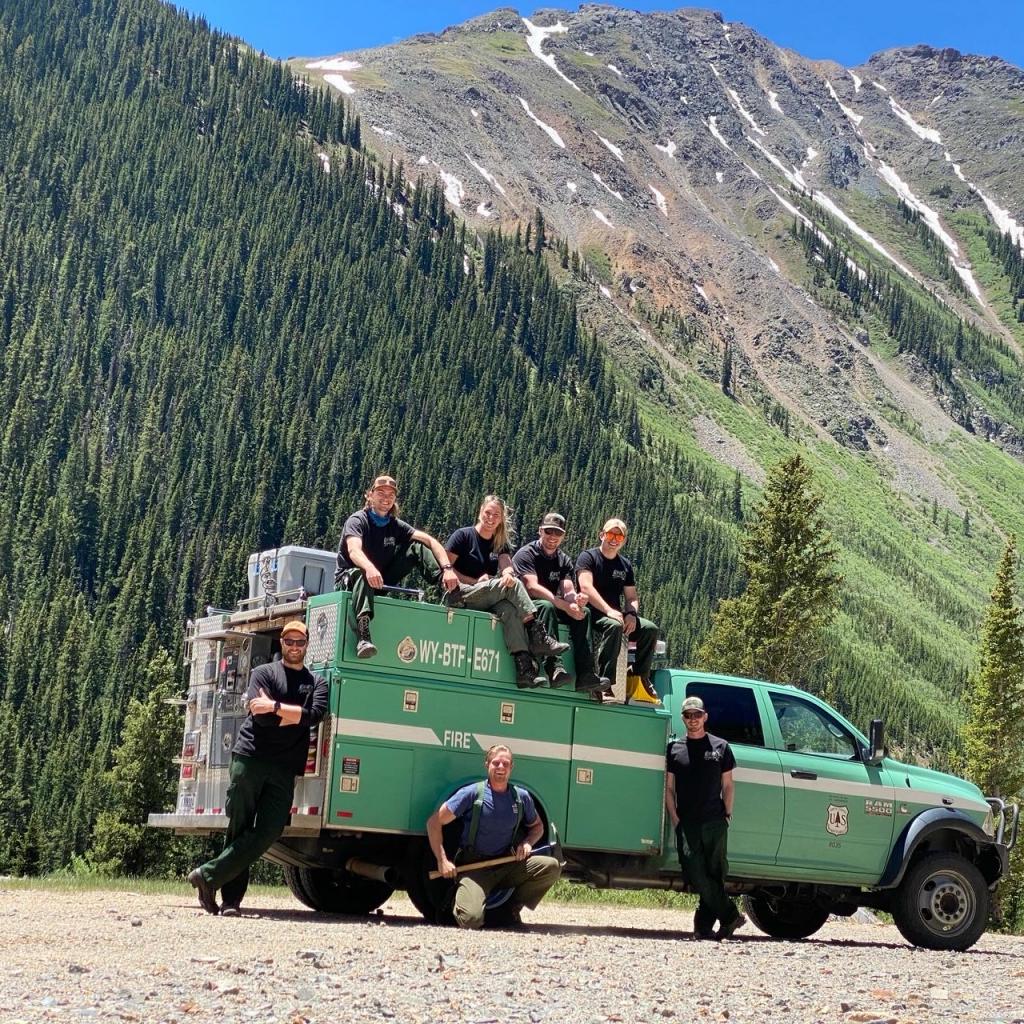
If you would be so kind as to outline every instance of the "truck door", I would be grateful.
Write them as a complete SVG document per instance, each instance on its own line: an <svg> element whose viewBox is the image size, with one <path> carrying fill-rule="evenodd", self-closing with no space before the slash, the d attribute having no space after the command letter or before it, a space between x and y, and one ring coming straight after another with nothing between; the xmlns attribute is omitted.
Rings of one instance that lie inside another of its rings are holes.
<svg viewBox="0 0 1024 1024"><path fill-rule="evenodd" d="M860 758L858 742L845 724L827 709L797 693L771 692L769 698L774 714L786 790L786 811L777 864L821 875L822 870L837 880L867 884L878 880L889 853L893 831L894 792L884 768L866 766Z"/></svg>
<svg viewBox="0 0 1024 1024"><path fill-rule="evenodd" d="M563 842L566 847L651 854L660 853L664 800L664 779L668 718L645 709L585 707L575 707L574 715L567 823Z"/></svg>
<svg viewBox="0 0 1024 1024"><path fill-rule="evenodd" d="M784 782L779 754L771 744L766 745L762 714L753 686L695 681L687 684L686 695L703 699L708 715L706 730L729 743L737 762L733 777L735 785L733 815L729 826L728 858L733 874L741 873L741 865L774 865L782 832L784 812ZM680 736L685 735L685 728L679 723Z"/></svg>

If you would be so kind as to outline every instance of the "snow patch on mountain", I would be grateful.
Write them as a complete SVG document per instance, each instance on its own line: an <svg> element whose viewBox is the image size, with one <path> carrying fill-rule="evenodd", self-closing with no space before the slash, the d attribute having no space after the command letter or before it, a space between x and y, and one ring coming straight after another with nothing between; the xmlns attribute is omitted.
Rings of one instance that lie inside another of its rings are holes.
<svg viewBox="0 0 1024 1024"><path fill-rule="evenodd" d="M529 49L535 56L551 69L564 81L577 91L581 91L578 85L566 76L558 67L553 55L545 55L542 50L543 43L551 35L567 33L569 29L559 21L554 26L544 27L535 25L528 18L522 18L529 34L526 41Z"/></svg>
<svg viewBox="0 0 1024 1024"><path fill-rule="evenodd" d="M850 108L843 104L836 93L830 81L826 80L826 86L828 91L843 113L857 128L863 120L863 115L858 114Z"/></svg>
<svg viewBox="0 0 1024 1024"><path fill-rule="evenodd" d="M612 64L608 64L607 67L622 79L623 76L622 72L619 68Z"/></svg>
<svg viewBox="0 0 1024 1024"><path fill-rule="evenodd" d="M324 79L329 85L337 89L342 93L346 95L354 95L356 91L352 84L340 74L326 74Z"/></svg>
<svg viewBox="0 0 1024 1024"><path fill-rule="evenodd" d="M962 256L956 240L943 228L937 212L917 197L910 188L888 164L879 161L879 176L888 183L906 204L919 213L932 233L939 238L950 254L955 269L970 291L978 301L982 301L981 291L971 271L970 264Z"/></svg>
<svg viewBox="0 0 1024 1024"><path fill-rule="evenodd" d="M856 235L888 260L902 272L913 280L917 280L912 271L903 264L894 256L871 235L862 228L833 201L826 194L816 190L812 195L813 200L824 209L843 223Z"/></svg>
<svg viewBox="0 0 1024 1024"><path fill-rule="evenodd" d="M738 111L750 124L757 133L764 136L765 134L748 110L744 106L735 90L727 87L727 91Z"/></svg>
<svg viewBox="0 0 1024 1024"><path fill-rule="evenodd" d="M503 196L506 196L506 191L489 170L479 164L470 157L468 153L464 153L465 158L476 171Z"/></svg>
<svg viewBox="0 0 1024 1024"><path fill-rule="evenodd" d="M363 66L360 62L345 58L336 57L321 60L306 64L305 69L315 70L334 71L339 72L357 70Z"/></svg>
<svg viewBox="0 0 1024 1024"><path fill-rule="evenodd" d="M597 172L591 171L592 175L595 181L610 194L621 202L625 202L621 193L615 190L608 185Z"/></svg>
<svg viewBox="0 0 1024 1024"><path fill-rule="evenodd" d="M649 184L649 188L654 195L658 208L664 216L668 217L668 212L667 203L664 195L656 188L652 185Z"/></svg>
<svg viewBox="0 0 1024 1024"><path fill-rule="evenodd" d="M804 191L808 191L808 187L800 171L796 168L788 169L779 159L757 140L748 135L746 139L760 151L786 178L790 184Z"/></svg>
<svg viewBox="0 0 1024 1024"><path fill-rule="evenodd" d="M855 73L851 70L847 71L853 82L855 95L859 92L863 83L862 79Z"/></svg>
<svg viewBox="0 0 1024 1024"><path fill-rule="evenodd" d="M766 90L770 107L780 114L785 114L778 101L778 93L770 90Z"/></svg>
<svg viewBox="0 0 1024 1024"><path fill-rule="evenodd" d="M592 132L602 143L620 162L624 162L623 151L616 145L605 138L595 131Z"/></svg>
<svg viewBox="0 0 1024 1024"><path fill-rule="evenodd" d="M669 140L665 145L655 144L656 149L665 153L671 158L673 158L677 148L676 142Z"/></svg>
<svg viewBox="0 0 1024 1024"><path fill-rule="evenodd" d="M487 202L481 202L476 209L477 214L487 219L495 215Z"/></svg>
<svg viewBox="0 0 1024 1024"><path fill-rule="evenodd" d="M940 133L934 129L927 128L918 123L908 111L900 105L890 96L889 103L894 114L910 128L913 133L921 139L941 145L942 141Z"/></svg>
<svg viewBox="0 0 1024 1024"><path fill-rule="evenodd" d="M330 159L327 153L321 151L317 154L321 162L324 172L329 174L331 169Z"/></svg>
<svg viewBox="0 0 1024 1024"><path fill-rule="evenodd" d="M976 187L972 186L982 200L988 210L990 215L1002 233L1007 234L1024 251L1024 227L1013 218L1008 210L1001 208L987 195Z"/></svg>
<svg viewBox="0 0 1024 1024"><path fill-rule="evenodd" d="M566 185L567 189L572 193L576 193L578 188L577 184L571 180L567 180Z"/></svg>
<svg viewBox="0 0 1024 1024"><path fill-rule="evenodd" d="M451 205L460 208L465 194L465 190L461 181L454 175L444 170L435 161L435 165L438 169L439 175L445 187L445 197Z"/></svg>
<svg viewBox="0 0 1024 1024"><path fill-rule="evenodd" d="M716 171L715 174L716 180L719 184L723 183L724 179L724 173L720 171Z"/></svg>
<svg viewBox="0 0 1024 1024"><path fill-rule="evenodd" d="M566 149L565 144L558 132L553 128L542 121L532 112L526 100L521 97L517 97L527 116L539 127L544 131L559 148Z"/></svg>
<svg viewBox="0 0 1024 1024"><path fill-rule="evenodd" d="M611 228L615 227L609 218L603 212L596 208L591 208L594 215L600 222Z"/></svg>

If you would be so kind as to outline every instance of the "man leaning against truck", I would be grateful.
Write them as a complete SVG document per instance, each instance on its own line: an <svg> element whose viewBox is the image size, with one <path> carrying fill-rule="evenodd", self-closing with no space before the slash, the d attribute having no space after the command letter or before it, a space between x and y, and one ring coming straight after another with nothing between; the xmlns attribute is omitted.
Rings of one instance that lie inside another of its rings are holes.
<svg viewBox="0 0 1024 1024"><path fill-rule="evenodd" d="M726 894L724 884L728 872L727 853L728 824L731 819L734 793L733 772L736 761L727 741L706 732L707 714L701 697L691 696L684 700L681 710L687 736L670 743L667 751L665 799L667 811L676 831L677 849L684 874L700 898L694 917L694 937L698 939L723 939L729 937L747 921ZM713 931L715 920L721 922L718 931Z"/></svg>
<svg viewBox="0 0 1024 1024"><path fill-rule="evenodd" d="M319 724L328 708L327 682L304 666L308 635L305 623L295 620L286 623L281 632L282 660L259 666L252 671L246 695L249 713L237 735L232 755L226 802L228 824L224 848L219 856L192 870L187 879L197 890L200 904L210 914L237 915L249 881L249 869L280 837L290 818L296 776L303 773L308 754L311 728ZM224 906L218 907L216 893L220 888Z"/></svg>
<svg viewBox="0 0 1024 1024"><path fill-rule="evenodd" d="M425 532L417 529L399 518L397 483L392 476L378 475L366 493L364 507L348 517L344 524L337 557L336 589L351 590L353 611L358 637L356 653L358 658L369 658L378 654L370 633L370 623L374 615L373 594L386 586L397 586L415 568L431 583L439 576L442 586L449 592L458 586L458 579L440 542Z"/></svg>
<svg viewBox="0 0 1024 1024"><path fill-rule="evenodd" d="M502 864L463 873L459 878L454 905L454 918L460 928L479 929L484 925L486 899L494 889L514 887L511 924L520 924L519 911L524 906L534 909L561 874L561 866L555 857L532 854L533 848L545 828L529 792L510 784L513 760L509 746L495 744L485 754L486 780L464 786L440 805L426 823L427 835L441 875L449 880L457 877L456 863L465 864L505 857L515 859ZM443 827L458 818L462 821L460 848L453 863L443 846Z"/></svg>

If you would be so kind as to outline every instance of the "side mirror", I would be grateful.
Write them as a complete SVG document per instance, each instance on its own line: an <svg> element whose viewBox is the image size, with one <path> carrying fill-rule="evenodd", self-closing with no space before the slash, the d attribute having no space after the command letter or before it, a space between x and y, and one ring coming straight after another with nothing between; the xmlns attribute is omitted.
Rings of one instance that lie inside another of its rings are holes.
<svg viewBox="0 0 1024 1024"><path fill-rule="evenodd" d="M885 755L884 724L883 719L872 719L869 729L869 748L864 751L864 763L869 766L876 766L880 765Z"/></svg>

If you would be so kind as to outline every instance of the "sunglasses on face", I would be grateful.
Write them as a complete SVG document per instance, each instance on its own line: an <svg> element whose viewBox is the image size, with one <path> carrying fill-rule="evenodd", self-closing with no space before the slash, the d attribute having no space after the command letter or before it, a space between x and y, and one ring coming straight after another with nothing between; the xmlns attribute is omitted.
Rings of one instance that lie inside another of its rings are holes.
<svg viewBox="0 0 1024 1024"><path fill-rule="evenodd" d="M511 767L511 761L507 760L492 759L489 765L496 767Z"/></svg>
<svg viewBox="0 0 1024 1024"><path fill-rule="evenodd" d="M297 647L301 647L306 645L308 641L304 638L296 638L286 637L282 639L282 643L288 646Z"/></svg>
<svg viewBox="0 0 1024 1024"><path fill-rule="evenodd" d="M545 528L541 530L541 533L547 536L555 535L560 536L562 535L562 531L554 528Z"/></svg>
<svg viewBox="0 0 1024 1024"><path fill-rule="evenodd" d="M621 541L625 540L626 534L618 530L610 530L605 533L606 538Z"/></svg>
<svg viewBox="0 0 1024 1024"><path fill-rule="evenodd" d="M688 711L683 713L682 717L685 719L698 719L702 718L704 713L699 711Z"/></svg>

